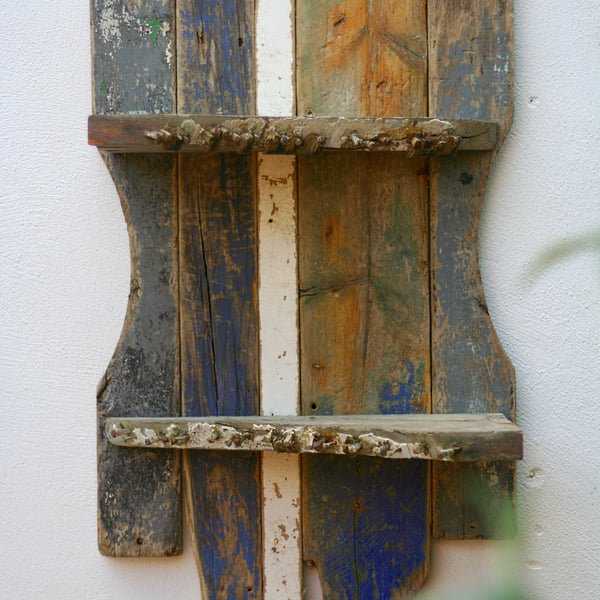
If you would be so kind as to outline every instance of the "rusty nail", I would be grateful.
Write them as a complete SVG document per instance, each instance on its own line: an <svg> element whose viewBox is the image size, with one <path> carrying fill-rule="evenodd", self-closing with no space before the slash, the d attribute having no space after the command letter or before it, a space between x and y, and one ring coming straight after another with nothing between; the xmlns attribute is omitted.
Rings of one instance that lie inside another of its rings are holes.
<svg viewBox="0 0 600 600"><path fill-rule="evenodd" d="M169 142L173 136L170 132L164 129L156 131L156 130L153 131L149 130L144 132L144 136L152 141L157 144L161 144Z"/></svg>

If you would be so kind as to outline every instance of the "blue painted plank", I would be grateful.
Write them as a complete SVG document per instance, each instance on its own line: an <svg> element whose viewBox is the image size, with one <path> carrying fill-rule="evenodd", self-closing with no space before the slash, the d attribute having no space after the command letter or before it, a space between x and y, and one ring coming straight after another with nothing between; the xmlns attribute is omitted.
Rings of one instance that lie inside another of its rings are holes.
<svg viewBox="0 0 600 600"><path fill-rule="evenodd" d="M179 156L180 270L183 410L186 415L255 415L260 413L259 398L257 272L257 221L255 195L255 158L235 155L197 156ZM203 593L208 598L262 598L262 519L260 473L260 457L257 453L186 452L184 468L188 490L187 506ZM249 0L179 0L177 8L177 31L178 113L251 114L255 112L254 3Z"/></svg>
<svg viewBox="0 0 600 600"><path fill-rule="evenodd" d="M422 585L428 560L427 486L428 470L420 461L408 461L399 468L393 462L366 457L350 458L324 455L315 457L307 456L303 461L303 521L310 524L310 530L305 529L305 556L319 571L324 599L388 599L418 590Z"/></svg>
<svg viewBox="0 0 600 600"><path fill-rule="evenodd" d="M248 0L178 0L178 113L220 114L253 114L255 98L254 31L254 3Z"/></svg>

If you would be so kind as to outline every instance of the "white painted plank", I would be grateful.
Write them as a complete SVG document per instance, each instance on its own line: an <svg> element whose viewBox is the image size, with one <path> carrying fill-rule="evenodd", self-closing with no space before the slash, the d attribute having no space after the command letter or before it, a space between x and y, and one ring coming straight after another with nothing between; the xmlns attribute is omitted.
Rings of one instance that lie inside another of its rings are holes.
<svg viewBox="0 0 600 600"><path fill-rule="evenodd" d="M295 158L286 156L263 156L259 158L259 304L261 320L261 411L263 415L297 414L299 399L298 330L295 189ZM263 453L262 471L263 475L264 600L294 600L302 597L302 568L300 530L300 464L298 456ZM257 7L257 113L264 115L293 115L295 111L293 76L294 57L293 4L290 0L259 0Z"/></svg>

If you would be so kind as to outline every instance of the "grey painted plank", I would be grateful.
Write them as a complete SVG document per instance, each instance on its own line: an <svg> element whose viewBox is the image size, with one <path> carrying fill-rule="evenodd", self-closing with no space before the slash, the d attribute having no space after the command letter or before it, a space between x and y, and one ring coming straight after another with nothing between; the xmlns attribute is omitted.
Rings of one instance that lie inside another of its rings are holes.
<svg viewBox="0 0 600 600"><path fill-rule="evenodd" d="M171 275L176 269L174 200L173 196L174 158L169 156L111 155L106 160L120 195L129 230L132 259L131 292L121 339L98 390L98 481L99 507L98 524L100 549L103 554L118 556L166 556L181 553L182 546L179 455L171 452L160 455L144 449L126 453L110 444L104 435L104 422L107 417L125 414L144 416L173 416L179 414L179 368L177 306L177 282Z"/></svg>
<svg viewBox="0 0 600 600"><path fill-rule="evenodd" d="M180 470L178 453L158 453L146 450L123 451L109 443L104 436L104 420L110 416L124 414L170 416L179 415L179 366L176 268L176 231L175 160L169 156L103 155L120 196L129 232L132 265L130 297L121 338L98 390L98 530L100 552L113 556L169 556L182 551L182 515L180 497ZM175 76L171 58L174 38L174 14L172 0L149 0L144 3L108 0L91 0L93 62L93 104L95 114L174 112Z"/></svg>

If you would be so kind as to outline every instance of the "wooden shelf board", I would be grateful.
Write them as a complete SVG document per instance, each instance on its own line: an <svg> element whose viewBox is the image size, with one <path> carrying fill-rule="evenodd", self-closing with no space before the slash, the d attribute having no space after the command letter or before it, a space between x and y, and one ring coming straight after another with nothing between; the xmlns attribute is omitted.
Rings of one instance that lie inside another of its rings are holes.
<svg viewBox="0 0 600 600"><path fill-rule="evenodd" d="M389 151L404 152L410 155L449 155L458 150L493 150L498 140L498 123L489 121L423 118L389 118L367 117L355 118L333 117L278 117L191 115L136 115L90 115L88 122L88 144L116 153L141 152L234 152L238 153L259 152L278 154L310 154L325 150L374 151Z"/></svg>
<svg viewBox="0 0 600 600"><path fill-rule="evenodd" d="M489 460L518 460L522 458L522 430L500 414L481 414L370 415L334 416L231 417L161 418L112 418L107 420L106 433L111 443L121 446L149 448L205 449L230 451L241 450L297 453L362 455L393 459L421 459L466 462Z"/></svg>

